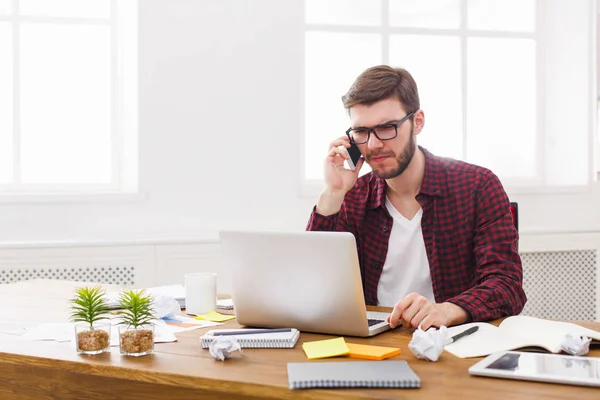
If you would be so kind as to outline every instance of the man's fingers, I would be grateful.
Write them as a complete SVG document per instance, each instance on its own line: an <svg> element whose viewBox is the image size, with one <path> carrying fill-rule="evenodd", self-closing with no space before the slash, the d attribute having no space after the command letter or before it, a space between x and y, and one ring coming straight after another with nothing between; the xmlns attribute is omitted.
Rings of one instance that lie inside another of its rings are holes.
<svg viewBox="0 0 600 400"><path fill-rule="evenodd" d="M395 306L389 318L390 327L393 329L398 325L400 318L407 307L409 307L412 301L412 297L406 297L399 301Z"/></svg>
<svg viewBox="0 0 600 400"><path fill-rule="evenodd" d="M423 330L428 329L424 327L423 326L423 321L424 321L428 318L430 314L430 310L428 310L428 307L421 307L415 315L408 321L411 327L414 328L418 328L419 325L421 325ZM404 320L404 315L403 318Z"/></svg>
<svg viewBox="0 0 600 400"><path fill-rule="evenodd" d="M429 303L427 299L420 295L416 294L412 294L408 296L412 299L411 305L404 311L400 317L404 326L408 328L419 326L417 324L416 326L411 323L413 319L422 309L426 308Z"/></svg>
<svg viewBox="0 0 600 400"><path fill-rule="evenodd" d="M421 328L424 332L425 331L434 325L435 319L432 314L430 314L426 316L420 321Z"/></svg>
<svg viewBox="0 0 600 400"><path fill-rule="evenodd" d="M402 311L398 309L399 307L399 303L398 305L397 303L392 312L388 318L388 321L391 328L394 329L398 324L399 319L402 312Z"/></svg>
<svg viewBox="0 0 600 400"><path fill-rule="evenodd" d="M415 301L411 302L410 306L404 310L404 311L400 316L400 318L404 326L408 328L411 327L411 322L414 316L419 312L420 308L418 301L414 300Z"/></svg>
<svg viewBox="0 0 600 400"><path fill-rule="evenodd" d="M339 156L343 158L341 159L349 159L349 156L347 152L343 149L337 148L339 147L333 147L335 148L331 148L328 154L328 158L335 159L336 156Z"/></svg>
<svg viewBox="0 0 600 400"><path fill-rule="evenodd" d="M330 149L340 147L338 146L350 147L350 143L348 138L345 136L343 136L331 142L329 146Z"/></svg>

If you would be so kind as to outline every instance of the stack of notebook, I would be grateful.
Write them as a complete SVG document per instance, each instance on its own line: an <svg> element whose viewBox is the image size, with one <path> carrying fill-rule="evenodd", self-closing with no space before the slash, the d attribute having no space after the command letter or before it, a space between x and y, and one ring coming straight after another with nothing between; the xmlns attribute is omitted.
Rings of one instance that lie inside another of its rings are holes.
<svg viewBox="0 0 600 400"><path fill-rule="evenodd" d="M404 360L389 361L361 361L339 362L317 362L287 363L289 389L330 388L419 388L421 380Z"/></svg>

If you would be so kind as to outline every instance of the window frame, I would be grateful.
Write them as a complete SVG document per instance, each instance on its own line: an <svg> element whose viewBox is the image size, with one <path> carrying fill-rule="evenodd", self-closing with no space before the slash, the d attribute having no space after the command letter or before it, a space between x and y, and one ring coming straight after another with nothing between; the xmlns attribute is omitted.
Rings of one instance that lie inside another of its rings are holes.
<svg viewBox="0 0 600 400"><path fill-rule="evenodd" d="M137 1L118 2L118 0L109 0L110 13L108 17L66 17L22 15L20 11L20 0L12 0L11 14L0 15L0 22L9 22L12 31L13 125L13 179L11 183L0 183L0 203L26 202L87 201L94 199L113 201L120 198L137 200L144 197L138 194L137 139L137 76L126 76L133 70L137 70L137 48L133 51L131 44L125 52L125 42L133 43L137 46ZM62 25L76 24L109 26L111 58L110 63L111 92L110 117L111 163L111 182L102 184L98 183L25 183L21 182L20 125L20 25L29 23L48 23ZM122 10L127 16L127 29L122 29L124 22L119 14ZM129 94L129 104L125 104L124 95Z"/></svg>
<svg viewBox="0 0 600 400"><path fill-rule="evenodd" d="M591 144L592 152L591 156L594 161L592 169L592 179L596 182L600 182L600 47L600 0L593 1L594 12L592 14L593 21L595 22L595 35L592 35L592 44L591 48L592 54L592 58L596 64L591 66L592 70L591 72L592 86L595 90L592 90L592 95L595 101L592 101L592 113L595 117L592 122L592 128L594 138L590 140Z"/></svg>

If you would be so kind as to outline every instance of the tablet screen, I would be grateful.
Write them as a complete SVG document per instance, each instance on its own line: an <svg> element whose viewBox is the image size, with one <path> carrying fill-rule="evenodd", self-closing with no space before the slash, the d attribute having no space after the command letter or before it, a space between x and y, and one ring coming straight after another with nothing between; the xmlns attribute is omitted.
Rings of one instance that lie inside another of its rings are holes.
<svg viewBox="0 0 600 400"><path fill-rule="evenodd" d="M548 375L564 377L600 379L600 359L596 358L591 358L587 359L578 357L554 355L550 356L533 353L506 353L485 368L491 370L513 371L517 375Z"/></svg>

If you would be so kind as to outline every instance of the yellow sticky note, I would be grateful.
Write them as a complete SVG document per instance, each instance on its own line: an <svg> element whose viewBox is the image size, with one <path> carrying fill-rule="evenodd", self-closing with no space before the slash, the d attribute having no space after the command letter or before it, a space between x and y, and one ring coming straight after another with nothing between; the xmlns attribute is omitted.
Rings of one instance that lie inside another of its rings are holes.
<svg viewBox="0 0 600 400"><path fill-rule="evenodd" d="M235 318L235 316L229 315L220 314L220 313L214 311L210 311L210 312L196 316L195 319L200 320L206 320L214 322L222 322L230 320Z"/></svg>
<svg viewBox="0 0 600 400"><path fill-rule="evenodd" d="M381 360L400 354L401 349L397 348L359 344L352 343L348 343L346 344L349 349L349 357L355 358L359 358L373 360Z"/></svg>
<svg viewBox="0 0 600 400"><path fill-rule="evenodd" d="M302 347L309 360L310 359L315 359L340 356L349 354L349 350L343 337L339 338L308 342L303 343Z"/></svg>

